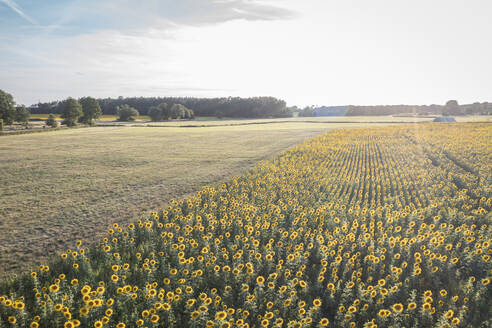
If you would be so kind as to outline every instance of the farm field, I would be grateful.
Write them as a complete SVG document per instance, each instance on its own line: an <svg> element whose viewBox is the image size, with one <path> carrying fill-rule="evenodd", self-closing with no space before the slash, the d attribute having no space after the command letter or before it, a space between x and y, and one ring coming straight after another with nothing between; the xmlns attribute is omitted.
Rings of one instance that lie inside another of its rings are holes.
<svg viewBox="0 0 492 328"><path fill-rule="evenodd" d="M419 122L430 122L434 119L430 117L419 117L397 116L385 115L387 116L338 116L316 117L300 117L268 119L232 119L230 118L218 119L214 117L197 117L193 120L177 120L165 122L150 122L150 117L145 115L139 115L138 120L154 125L168 125L172 126L195 125L229 125L255 123L282 122L339 122L360 123L383 122L387 123L398 122L406 122L410 123ZM474 116L455 116L456 122L492 122L492 116L472 115ZM115 115L103 115L97 120L101 123L116 121L118 117ZM29 118L46 120L50 114L32 114ZM54 114L55 118L60 121L62 120L59 114ZM131 124L136 122L127 122Z"/></svg>
<svg viewBox="0 0 492 328"><path fill-rule="evenodd" d="M196 190L203 185L213 183L252 167L255 163L331 127L318 124L271 124L250 126L184 129L180 128L131 128L121 127L87 128L14 136L0 137L0 168L3 172L0 191L0 273L11 272L45 261L51 253L66 248L77 238L87 241L93 241L105 230L105 226L114 222L127 223L137 217L144 210L162 207L173 197L182 196Z"/></svg>
<svg viewBox="0 0 492 328"><path fill-rule="evenodd" d="M71 220L62 221L52 233L68 230L66 237L73 241L62 255L17 279L0 286L0 326L75 327L291 327L491 327L492 232L490 211L492 206L492 130L489 124L420 124L329 130L271 158L272 154L315 133L323 124L312 124L312 130L305 131L304 124L291 123L189 129L127 128L83 129L42 134L43 142L33 143L33 136L16 136L2 144L2 170L13 168L8 162L23 163L15 168L5 204L14 203L19 191L26 185L52 197L34 204L44 210L54 210L66 202L78 211ZM170 202L163 209L158 201L170 185L186 194L186 188L220 180L224 173L239 173L243 173ZM104 239L90 247L74 240L83 231L105 226L114 222ZM125 210L115 210L115 204L124 202L144 209L155 208L133 223L121 219ZM96 191L93 202L102 212L83 212L71 195ZM41 223L33 211L6 222L21 227L23 222L34 229ZM163 170L166 164L178 169L191 184L186 186L172 180L179 171ZM136 189L128 195L117 197L118 190L126 185ZM39 161L52 162L50 170L40 171ZM62 157L64 147L73 146L71 158ZM20 254L36 247L16 244ZM62 180L53 175L59 169L67 170ZM44 186L41 178L46 175L55 183ZM243 170L262 158L266 159L250 170ZM96 185L81 183L91 175ZM0 246L17 241L13 238L0 242ZM29 183L15 184L23 176ZM78 141L88 147L73 147ZM106 179L114 173L113 184ZM90 221L96 213L100 220ZM202 166L209 160L213 166Z"/></svg>
<svg viewBox="0 0 492 328"><path fill-rule="evenodd" d="M127 124L137 126L143 125L173 127L179 126L188 127L226 126L256 124L287 123L322 123L343 124L347 123L356 124L366 123L371 124L409 123L432 122L433 118L411 117L397 117L389 116L342 116L320 117L303 117L281 118L249 119L219 119L208 117L198 117L193 120L176 120L161 122L152 122L148 121L142 122L113 122L116 124ZM456 117L457 122L492 122L492 116L477 116L462 116Z"/></svg>
<svg viewBox="0 0 492 328"><path fill-rule="evenodd" d="M100 126L139 127L143 126L156 127L188 127L234 126L287 123L298 123L296 124L308 123L312 124L317 123L346 124L352 125L355 124L386 124L417 123L430 122L434 119L431 117L419 117L397 116L385 115L387 116L342 116L320 117L303 117L281 118L249 119L227 118L220 119L213 117L196 117L192 120L175 120L156 122L152 122L148 116L142 115L138 117L136 121L124 122L117 121L118 116L112 115L104 115L94 122ZM48 118L49 114L32 114L28 126L21 124L6 126L0 135L24 134L28 134L36 132L46 132L52 129L46 127L44 121ZM492 116L486 116L474 115L472 116L460 116L456 117L457 122L466 123L479 122L477 123L492 122ZM59 114L55 114L55 119L60 122L62 121ZM57 128L58 130L67 128L62 126Z"/></svg>

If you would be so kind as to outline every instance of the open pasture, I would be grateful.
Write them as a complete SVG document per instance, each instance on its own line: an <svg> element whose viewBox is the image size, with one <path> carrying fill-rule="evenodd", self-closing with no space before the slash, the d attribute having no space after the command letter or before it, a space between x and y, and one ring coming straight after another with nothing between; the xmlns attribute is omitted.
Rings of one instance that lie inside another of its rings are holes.
<svg viewBox="0 0 492 328"><path fill-rule="evenodd" d="M492 132L488 124L415 124L353 130L345 129L329 131L258 164L254 169L171 202L162 210L154 203L155 211L130 224L114 224L100 242L90 247L78 243L49 263L0 288L0 323L39 327L136 327L372 327L490 327L492 263L491 188L492 176L490 143ZM148 154L132 158L138 163L150 159ZM131 136L121 129L120 142ZM114 151L106 156L107 164L112 162ZM138 170L143 180L150 172ZM142 133L155 130L142 127ZM118 220L116 212L109 220ZM149 199L150 192L139 200ZM190 149L188 158L196 154Z"/></svg>

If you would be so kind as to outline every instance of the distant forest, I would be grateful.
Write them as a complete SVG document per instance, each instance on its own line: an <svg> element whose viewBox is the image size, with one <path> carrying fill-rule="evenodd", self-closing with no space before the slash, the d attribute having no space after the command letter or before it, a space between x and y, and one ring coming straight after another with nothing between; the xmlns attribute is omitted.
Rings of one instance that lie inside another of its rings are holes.
<svg viewBox="0 0 492 328"><path fill-rule="evenodd" d="M391 115L418 115L422 116L429 115L452 115L456 116L463 115L492 115L492 103L485 102L483 103L476 103L465 105L460 105L454 100L450 100L444 105L425 105L421 106L405 105L389 105L367 106L337 106L307 107L299 111L299 116L368 116Z"/></svg>
<svg viewBox="0 0 492 328"><path fill-rule="evenodd" d="M235 97L213 98L171 97L119 97L97 99L104 115L116 115L118 106L128 105L138 110L139 115L148 115L151 108L163 103L171 107L175 104L180 104L192 110L195 116L206 116L238 118L254 118L287 117L293 116L293 112L297 112L299 116L309 117L316 116L362 116L397 115L492 115L492 103L486 102L460 105L454 100L450 100L444 105L391 105L357 106L353 105L343 106L309 106L302 109L295 107L287 107L285 101L272 97L261 97L245 98ZM29 113L34 114L60 114L63 107L63 101L43 102L29 107Z"/></svg>
<svg viewBox="0 0 492 328"><path fill-rule="evenodd" d="M170 107L176 104L181 104L193 111L195 116L212 116L223 117L246 118L290 117L293 116L293 111L287 107L285 101L272 97L264 97L242 98L237 97L217 98L166 97L130 97L128 98L121 97L117 98L109 98L97 99L104 115L116 115L117 106L128 105L138 110L140 115L148 115L150 108L157 106L162 103L167 103ZM63 106L63 101L55 101L47 103L39 103L29 107L30 114L60 114Z"/></svg>
<svg viewBox="0 0 492 328"><path fill-rule="evenodd" d="M373 106L347 106L346 116L387 115L401 115L405 114L426 115L488 115L492 114L492 103L485 102L481 103L477 102L472 104L459 105L455 100L450 100L444 105L423 105L419 106L405 105Z"/></svg>
<svg viewBox="0 0 492 328"><path fill-rule="evenodd" d="M485 102L481 103L477 102L472 104L459 105L456 100L450 100L444 105L386 105L364 106L356 106L352 105L344 106L324 106L318 107L310 106L303 109L298 109L299 116L359 116L396 115L451 115L455 116L464 115L492 115L492 103Z"/></svg>

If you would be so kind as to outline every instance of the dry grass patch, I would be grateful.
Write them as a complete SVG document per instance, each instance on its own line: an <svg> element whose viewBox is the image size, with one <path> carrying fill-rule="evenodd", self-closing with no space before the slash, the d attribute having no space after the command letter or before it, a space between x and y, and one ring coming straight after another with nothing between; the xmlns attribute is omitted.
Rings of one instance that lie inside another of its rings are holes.
<svg viewBox="0 0 492 328"><path fill-rule="evenodd" d="M196 190L203 185L213 183L252 167L256 163L328 128L319 124L288 126L280 124L236 127L184 128L134 128L120 127L88 128L4 137L0 138L0 168L2 172L0 194L0 272L10 272L46 261L47 257L72 245L77 237L91 242L103 233L107 225L114 222L132 222L143 210L161 208L173 197L178 197Z"/></svg>

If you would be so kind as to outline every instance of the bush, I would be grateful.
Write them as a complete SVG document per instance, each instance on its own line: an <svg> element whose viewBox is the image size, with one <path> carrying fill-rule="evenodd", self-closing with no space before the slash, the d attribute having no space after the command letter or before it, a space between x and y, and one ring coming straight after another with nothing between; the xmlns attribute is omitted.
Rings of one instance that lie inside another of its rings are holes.
<svg viewBox="0 0 492 328"><path fill-rule="evenodd" d="M313 117L314 115L313 107L311 107L307 106L299 112L299 117Z"/></svg>
<svg viewBox="0 0 492 328"><path fill-rule="evenodd" d="M134 108L128 105L124 104L124 105L118 107L117 109L117 113L119 116L118 120L121 121L134 121L139 114L139 112Z"/></svg>
<svg viewBox="0 0 492 328"><path fill-rule="evenodd" d="M170 115L172 119L193 119L194 117L194 112L188 108L181 104L175 104L171 107L170 111Z"/></svg>
<svg viewBox="0 0 492 328"><path fill-rule="evenodd" d="M52 114L50 114L48 118L45 122L47 126L49 126L53 128L56 128L58 126L58 122L57 122Z"/></svg>
<svg viewBox="0 0 492 328"><path fill-rule="evenodd" d="M27 124L29 117L30 114L26 107L23 105L16 107L15 117L15 121Z"/></svg>
<svg viewBox="0 0 492 328"><path fill-rule="evenodd" d="M150 117L152 121L157 122L157 121L161 121L162 117L162 114L161 109L156 106L152 106L149 110L148 112L148 116Z"/></svg>

